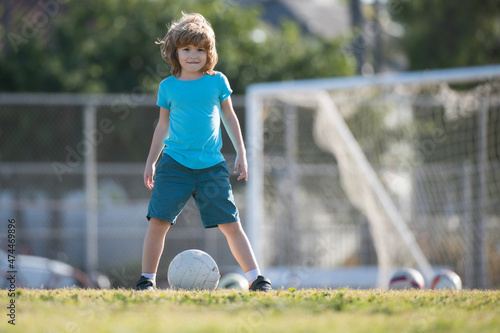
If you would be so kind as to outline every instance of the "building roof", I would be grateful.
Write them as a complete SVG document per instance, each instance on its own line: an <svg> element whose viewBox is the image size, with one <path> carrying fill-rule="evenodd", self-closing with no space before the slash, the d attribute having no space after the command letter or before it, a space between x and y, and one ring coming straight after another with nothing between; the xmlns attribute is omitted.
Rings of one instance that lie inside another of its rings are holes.
<svg viewBox="0 0 500 333"><path fill-rule="evenodd" d="M305 31L315 34L328 39L337 37L350 30L350 16L348 2L337 0L239 0L234 0L242 5L259 5L263 7L264 11L262 17L265 20L276 27L283 18L290 19L297 22Z"/></svg>

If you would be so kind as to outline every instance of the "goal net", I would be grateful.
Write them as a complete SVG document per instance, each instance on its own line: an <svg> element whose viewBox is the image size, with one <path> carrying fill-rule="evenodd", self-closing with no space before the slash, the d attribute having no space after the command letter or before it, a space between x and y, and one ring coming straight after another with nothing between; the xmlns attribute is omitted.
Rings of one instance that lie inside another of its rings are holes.
<svg viewBox="0 0 500 333"><path fill-rule="evenodd" d="M250 175L247 190L247 228L260 263L270 271L282 272L283 276L273 275L285 286L313 286L311 279L329 286L363 287L370 286L386 287L393 270L403 267L417 267L429 282L435 269L445 267L456 271L462 278L466 287L488 287L500 285L500 143L500 66L479 67L408 73L384 76L339 78L251 85L246 95L247 148L249 153ZM354 275L341 275L339 268L352 271Z"/></svg>

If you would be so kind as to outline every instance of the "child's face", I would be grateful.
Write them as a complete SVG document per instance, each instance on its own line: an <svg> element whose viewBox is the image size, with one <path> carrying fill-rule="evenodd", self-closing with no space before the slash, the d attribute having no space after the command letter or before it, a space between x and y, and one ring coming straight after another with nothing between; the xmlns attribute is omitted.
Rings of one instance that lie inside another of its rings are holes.
<svg viewBox="0 0 500 333"><path fill-rule="evenodd" d="M182 74L195 73L200 73L202 69L205 65L207 61L207 51L203 47L191 45L189 45L177 49L178 59L182 69Z"/></svg>

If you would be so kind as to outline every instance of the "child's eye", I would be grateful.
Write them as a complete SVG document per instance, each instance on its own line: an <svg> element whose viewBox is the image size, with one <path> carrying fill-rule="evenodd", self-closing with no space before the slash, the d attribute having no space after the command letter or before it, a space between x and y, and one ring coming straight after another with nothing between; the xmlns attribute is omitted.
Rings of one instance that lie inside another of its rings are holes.
<svg viewBox="0 0 500 333"><path fill-rule="evenodd" d="M204 52L206 50L201 48L197 50L200 52Z"/></svg>

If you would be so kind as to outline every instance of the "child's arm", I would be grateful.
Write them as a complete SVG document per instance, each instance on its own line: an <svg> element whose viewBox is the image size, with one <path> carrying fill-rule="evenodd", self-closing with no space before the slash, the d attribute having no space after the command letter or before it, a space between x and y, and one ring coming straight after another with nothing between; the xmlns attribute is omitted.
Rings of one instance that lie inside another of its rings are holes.
<svg viewBox="0 0 500 333"><path fill-rule="evenodd" d="M232 142L237 154L235 165L234 172L236 172L240 169L241 171L238 177L238 180L245 179L246 182L248 179L248 167L246 155L246 150L243 139L240 126L239 121L234 111L232 104L231 98L230 96L221 103L222 113L222 120Z"/></svg>
<svg viewBox="0 0 500 333"><path fill-rule="evenodd" d="M169 125L170 119L169 120L170 111L164 108L160 107L160 113L159 120L154 132L150 149L148 156L144 173L144 182L146 187L151 190L154 185L154 164L158 157L161 152L163 146L163 142L168 134Z"/></svg>

